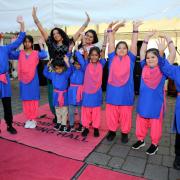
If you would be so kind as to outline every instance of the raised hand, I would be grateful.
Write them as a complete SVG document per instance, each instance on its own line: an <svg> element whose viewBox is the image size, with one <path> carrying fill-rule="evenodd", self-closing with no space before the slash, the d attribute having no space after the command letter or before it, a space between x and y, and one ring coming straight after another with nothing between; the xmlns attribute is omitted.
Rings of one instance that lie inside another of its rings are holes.
<svg viewBox="0 0 180 180"><path fill-rule="evenodd" d="M48 61L47 65L49 68L51 64L53 60L53 59L52 59Z"/></svg>
<svg viewBox="0 0 180 180"><path fill-rule="evenodd" d="M153 31L149 31L146 35L146 37L150 39L152 37L156 34L157 31L155 30L151 30Z"/></svg>
<svg viewBox="0 0 180 180"><path fill-rule="evenodd" d="M41 36L38 40L38 44L41 45L43 45L45 42L43 38Z"/></svg>
<svg viewBox="0 0 180 180"><path fill-rule="evenodd" d="M17 21L19 24L23 24L24 22L23 17L21 16L17 16Z"/></svg>
<svg viewBox="0 0 180 180"><path fill-rule="evenodd" d="M85 13L87 17L86 24L88 25L90 21L90 17L88 13L86 11Z"/></svg>
<svg viewBox="0 0 180 180"><path fill-rule="evenodd" d="M141 21L133 21L133 30L138 30L139 26L140 26L144 23Z"/></svg>
<svg viewBox="0 0 180 180"><path fill-rule="evenodd" d="M166 41L165 38L161 38L163 37L157 39L159 40L156 41L157 47L158 45L159 52L164 53L164 52L167 47Z"/></svg>
<svg viewBox="0 0 180 180"><path fill-rule="evenodd" d="M32 15L33 18L36 18L37 16L37 7L33 6Z"/></svg>

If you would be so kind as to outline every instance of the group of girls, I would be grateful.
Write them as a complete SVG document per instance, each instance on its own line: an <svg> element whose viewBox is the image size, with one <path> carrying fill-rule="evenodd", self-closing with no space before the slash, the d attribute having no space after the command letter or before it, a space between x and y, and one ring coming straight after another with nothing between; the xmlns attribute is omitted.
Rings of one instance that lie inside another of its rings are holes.
<svg viewBox="0 0 180 180"><path fill-rule="evenodd" d="M51 110L55 116L55 129L63 132L82 131L82 136L87 136L89 132L89 126L92 125L95 137L99 136L99 130L101 117L102 91L101 87L102 81L103 68L106 62L105 55L106 44L108 40L108 67L109 71L106 95L106 120L109 131L106 140L111 141L115 138L117 129L120 127L121 131L121 140L123 144L128 142L128 134L130 133L132 121L132 114L134 102L134 90L133 71L137 53L138 29L142 23L138 21L133 23L133 29L130 49L125 41L121 41L115 46L115 34L118 29L125 26L125 22L117 22L109 24L101 50L95 45L98 41L97 35L94 30L87 30L84 36L82 33L87 26L90 20L88 14L86 21L70 40L67 35L61 28L53 28L49 37L36 15L37 9L33 8L32 14L34 21L46 42L50 56L50 60L44 69L44 74L49 80L48 92ZM166 78L169 77L174 80L178 90L180 88L179 75L180 74L179 67L174 66L169 63L174 61L176 52L172 40L166 35L162 36L157 43L158 49L153 48L147 50L147 45L149 40L156 32L152 31L146 35L141 48L140 54L142 73L140 88L140 93L137 106L136 129L137 142L131 146L134 150L145 146L145 137L150 127L151 144L146 153L153 156L158 150L158 145L162 135L162 126L165 109L165 95L164 86ZM42 46L40 52L34 51L32 47L33 41L32 36L26 36L23 31L14 43L0 48L3 53L3 58L0 57L0 62L2 66L0 66L0 95L2 99L5 115L5 119L8 126L8 131L15 134L16 130L12 126L12 117L10 97L10 85L8 73L8 56L14 59L19 59L18 66L18 75L20 83L20 95L23 102L23 110L28 120L25 124L25 128L36 128L36 123L35 118L37 117L38 103L40 97L39 92L39 82L37 74L37 66L39 59L44 59L47 55ZM176 135L175 151L176 155L174 165L175 169L180 169L180 123L179 118L180 114L179 109L180 103L178 92L174 122L174 128ZM81 116L78 127L74 128L74 113L77 108ZM82 41L73 54L72 50L80 36L82 37ZM19 46L23 40L24 50L18 51L12 51ZM167 44L170 54L167 59L163 54ZM22 19L17 21L24 27ZM69 125L67 125L67 119L69 116Z"/></svg>

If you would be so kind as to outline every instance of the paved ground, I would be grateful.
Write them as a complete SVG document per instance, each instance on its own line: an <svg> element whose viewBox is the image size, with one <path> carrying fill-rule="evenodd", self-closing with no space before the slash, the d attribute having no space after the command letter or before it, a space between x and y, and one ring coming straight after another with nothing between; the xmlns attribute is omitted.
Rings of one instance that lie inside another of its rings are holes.
<svg viewBox="0 0 180 180"><path fill-rule="evenodd" d="M167 97L167 112L164 120L163 129L163 134L159 148L158 154L150 157L145 154L146 149L150 146L150 141L149 134L146 140L146 146L140 150L136 151L131 149L131 145L136 141L135 135L135 111L133 114L133 127L131 133L129 137L130 138L129 143L125 145L121 144L120 137L120 133L118 134L113 142L108 142L105 138L96 148L85 160L85 164L82 170L89 164L94 164L97 166L105 167L114 170L112 171L117 171L133 175L144 177L148 179L157 180L173 180L180 179L180 171L177 171L172 168L173 164L174 156L174 141L175 135L170 133L171 121L173 117L175 98L171 97ZM22 111L21 107L21 103L18 98L19 98L18 93L18 85L17 81L12 81L13 96L12 99L13 113L16 114ZM41 99L40 104L43 104L47 103L47 87L41 87ZM3 116L2 106L0 106L0 118L4 117ZM81 170L75 178L81 173Z"/></svg>

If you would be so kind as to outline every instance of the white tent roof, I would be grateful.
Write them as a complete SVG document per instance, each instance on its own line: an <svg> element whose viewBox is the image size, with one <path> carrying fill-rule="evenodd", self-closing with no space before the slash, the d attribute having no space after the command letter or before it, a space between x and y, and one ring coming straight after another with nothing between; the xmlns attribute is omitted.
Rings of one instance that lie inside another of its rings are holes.
<svg viewBox="0 0 180 180"><path fill-rule="evenodd" d="M180 17L180 12L179 14L180 6L180 0L152 0L148 1L144 0L140 0L136 1L132 0L33 0L29 1L19 0L10 1L4 0L0 0L0 32L5 32L16 31L20 28L16 22L16 16L21 15L24 17L26 25L26 30L31 30L36 28L31 15L33 5L38 7L38 16L40 20L45 28L49 28L53 27L57 25L66 25L64 26L73 25L79 25L83 23L86 18L84 12L87 11L91 18L91 23L95 24L100 23L123 19L129 20L142 19L140 20L156 19L160 19L176 17Z"/></svg>

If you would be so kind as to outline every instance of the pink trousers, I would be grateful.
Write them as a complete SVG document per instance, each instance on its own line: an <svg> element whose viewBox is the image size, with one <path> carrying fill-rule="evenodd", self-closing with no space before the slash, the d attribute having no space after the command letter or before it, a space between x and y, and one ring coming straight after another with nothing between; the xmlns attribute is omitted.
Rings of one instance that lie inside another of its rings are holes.
<svg viewBox="0 0 180 180"><path fill-rule="evenodd" d="M144 140L148 131L149 127L150 129L150 135L152 143L152 144L157 145L158 145L162 135L162 130L163 114L163 108L161 111L160 118L158 119L146 119L142 117L138 114L137 113L136 124L136 136L138 140Z"/></svg>
<svg viewBox="0 0 180 180"><path fill-rule="evenodd" d="M26 100L22 101L23 108L23 112L28 120L29 120L37 118L38 114L38 112L39 100Z"/></svg>
<svg viewBox="0 0 180 180"><path fill-rule="evenodd" d="M89 128L89 125L92 121L92 126L95 128L99 128L100 124L101 112L101 107L86 107L82 106L81 111L81 115L82 125L87 128Z"/></svg>
<svg viewBox="0 0 180 180"><path fill-rule="evenodd" d="M127 134L130 132L132 123L132 116L133 106L120 106L108 104L106 104L106 115L107 125L110 131L114 131L115 132L119 126L120 125L121 132Z"/></svg>

